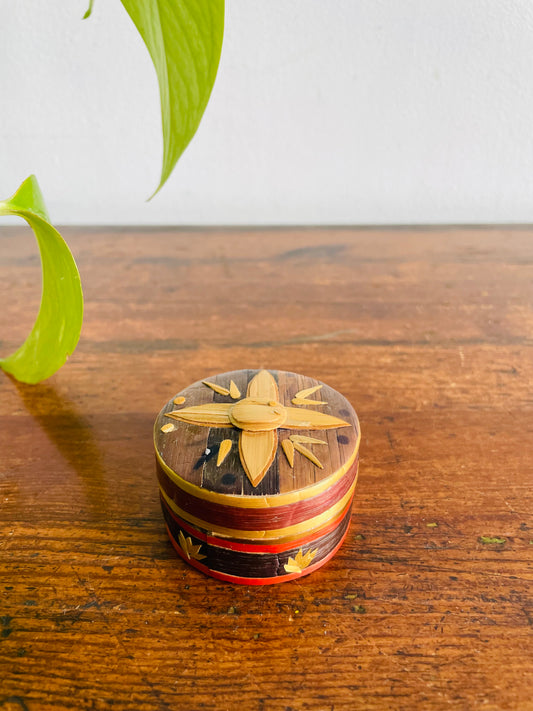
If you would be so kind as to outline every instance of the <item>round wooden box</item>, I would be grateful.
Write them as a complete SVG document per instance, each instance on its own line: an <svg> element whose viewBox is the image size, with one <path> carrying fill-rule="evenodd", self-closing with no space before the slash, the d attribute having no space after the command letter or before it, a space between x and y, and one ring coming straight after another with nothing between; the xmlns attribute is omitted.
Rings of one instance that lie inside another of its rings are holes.
<svg viewBox="0 0 533 711"><path fill-rule="evenodd" d="M287 581L312 572L330 559L341 545L349 525L352 501L357 478L360 431L356 413L345 398L327 385L308 377L282 371L239 370L211 377L190 386L171 399L160 412L154 425L154 441L162 507L170 539L180 556L197 569L222 580L249 585L261 585Z"/></svg>

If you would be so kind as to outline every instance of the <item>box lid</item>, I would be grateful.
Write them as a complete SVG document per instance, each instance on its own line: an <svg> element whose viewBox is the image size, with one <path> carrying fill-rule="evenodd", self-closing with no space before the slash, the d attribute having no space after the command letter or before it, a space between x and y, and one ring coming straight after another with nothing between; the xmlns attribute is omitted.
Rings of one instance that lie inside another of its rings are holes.
<svg viewBox="0 0 533 711"><path fill-rule="evenodd" d="M154 441L157 460L162 473L170 480L172 493L177 487L192 499L186 501L189 510L200 514L203 501L207 511L212 504L241 508L264 509L305 501L329 492L326 503L331 504L331 496L343 496L345 487L335 487L356 461L360 437L357 416L346 398L330 387L310 377L283 371L239 370L210 377L191 385L169 400L157 417L154 428ZM211 517L202 515L201 519L211 521Z"/></svg>

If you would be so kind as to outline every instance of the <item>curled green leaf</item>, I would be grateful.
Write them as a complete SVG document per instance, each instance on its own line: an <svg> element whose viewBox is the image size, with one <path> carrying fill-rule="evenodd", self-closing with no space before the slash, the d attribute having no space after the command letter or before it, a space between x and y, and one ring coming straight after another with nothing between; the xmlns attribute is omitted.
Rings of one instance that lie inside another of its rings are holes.
<svg viewBox="0 0 533 711"><path fill-rule="evenodd" d="M160 92L163 139L163 162L160 182L154 196L167 180L179 158L195 134L208 102L215 81L221 52L224 27L224 0L142 0L121 0L122 4L137 28L149 52L157 74Z"/></svg>
<svg viewBox="0 0 533 711"><path fill-rule="evenodd" d="M9 199L0 203L0 215L15 215L24 218L33 230L39 246L42 266L42 291L40 308L31 332L21 347L6 359L0 359L0 367L20 381L28 383L35 383L47 378L57 371L76 347L80 335L83 316L83 298L79 273L73 257L67 245L59 233L50 223L42 195L36 178L32 175L24 181L15 194Z"/></svg>

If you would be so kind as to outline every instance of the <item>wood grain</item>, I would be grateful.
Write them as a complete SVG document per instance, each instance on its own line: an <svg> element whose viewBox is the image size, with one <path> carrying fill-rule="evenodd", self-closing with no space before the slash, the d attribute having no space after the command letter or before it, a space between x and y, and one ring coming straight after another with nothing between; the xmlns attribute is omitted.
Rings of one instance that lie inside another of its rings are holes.
<svg viewBox="0 0 533 711"><path fill-rule="evenodd" d="M531 457L533 446L533 228L245 230L64 229L78 262L86 296L85 324L79 348L64 368L46 383L31 388L0 377L0 710L115 710L344 711L393 709L522 711L532 709L532 576ZM279 586L240 588L208 578L179 560L168 539L160 509L151 440L153 419L167 398L198 379L245 366L305 373L331 385L353 402L362 426L360 472L351 525L343 547L329 563L311 576ZM19 346L38 308L40 276L36 246L24 227L0 230L0 349L3 354Z"/></svg>

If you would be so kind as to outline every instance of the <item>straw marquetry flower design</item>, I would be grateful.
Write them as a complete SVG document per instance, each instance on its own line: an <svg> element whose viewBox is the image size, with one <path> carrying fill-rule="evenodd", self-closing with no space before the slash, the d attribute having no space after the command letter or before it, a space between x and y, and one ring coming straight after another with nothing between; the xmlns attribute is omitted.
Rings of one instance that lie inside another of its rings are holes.
<svg viewBox="0 0 533 711"><path fill-rule="evenodd" d="M313 550L309 550L304 554L301 548L293 559L293 557L289 557L288 562L284 566L286 573L300 573L309 566L316 554L318 549Z"/></svg>
<svg viewBox="0 0 533 711"><path fill-rule="evenodd" d="M180 529L179 533L178 540L180 546L182 550L185 554L188 560L194 559L199 561L207 557L199 552L202 544L193 544L191 537L186 537Z"/></svg>
<svg viewBox="0 0 533 711"><path fill-rule="evenodd" d="M279 393L276 381L268 371L262 370L254 376L248 385L246 397L232 403L211 403L189 407L167 413L166 416L186 423L210 427L233 427L240 431L239 442L239 454L242 465L250 481L254 487L260 483L276 456L278 445L277 429L304 430L323 430L351 426L347 421L307 408L286 406L279 402ZM296 437L291 437L295 449L306 456L318 466L322 466L307 448L303 447ZM304 405L325 404L321 402L307 399L307 395L321 387L299 392L293 401L298 400ZM235 392L231 396L237 398L241 396L238 390L231 388ZM313 439L301 437L307 442ZM213 384L203 383L212 388ZM224 389L229 395L231 390ZM287 455L286 446L282 447Z"/></svg>

